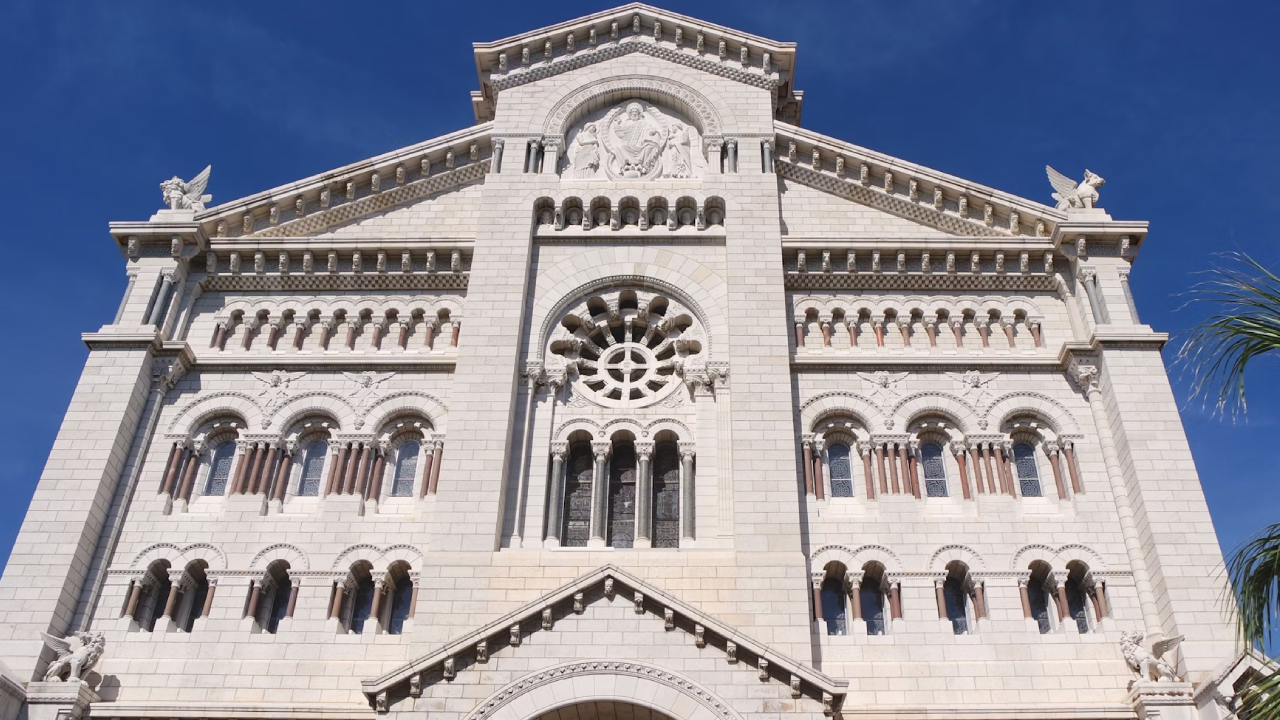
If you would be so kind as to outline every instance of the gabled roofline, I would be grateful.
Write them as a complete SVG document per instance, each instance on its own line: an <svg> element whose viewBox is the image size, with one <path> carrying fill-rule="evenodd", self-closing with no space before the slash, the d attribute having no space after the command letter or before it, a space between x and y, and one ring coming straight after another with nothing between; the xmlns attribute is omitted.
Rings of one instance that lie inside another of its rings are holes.
<svg viewBox="0 0 1280 720"><path fill-rule="evenodd" d="M777 116L799 120L801 95L793 90L797 43L773 40L640 3L632 3L491 42L472 43L480 90L472 92L472 105L478 122L493 119L495 97L503 90L632 52L643 52L773 91ZM718 53L723 41L725 54Z"/></svg>
<svg viewBox="0 0 1280 720"><path fill-rule="evenodd" d="M443 174L454 170L449 161L457 156L459 169L486 161L491 151L489 134L492 128L492 123L484 123L407 146L331 170L218 205L196 214L194 219L210 237L226 237L217 228L221 222L224 230L236 231L245 215L258 216L261 209L275 207L301 198L305 204L318 200L323 190L339 188L349 182L368 186L371 175L390 171L388 191L396 188L395 172L397 167L407 168L416 174L411 182L436 181ZM313 218L331 211L323 202L321 209L308 215ZM478 156L474 161L469 158L470 147L475 145ZM260 231L266 235L279 234L273 226ZM297 218L283 217L278 224L285 225ZM256 228L243 236L258 234L260 230ZM473 172L463 173L472 181Z"/></svg>
<svg viewBox="0 0 1280 720"><path fill-rule="evenodd" d="M833 698L842 698L847 691L848 681L836 680L773 649L712 616L685 603L664 591L611 564L605 564L467 634L451 640L428 654L404 664L377 678L361 681L362 690L372 702L375 696L409 680L413 676L442 664L448 659L474 650L477 643L507 635L513 626L540 619L543 610L573 601L575 595L610 580L614 581L614 592L619 584L643 595L644 599L704 627L706 633L736 644L739 651L767 660L770 667L777 667ZM840 707L838 699L833 707Z"/></svg>
<svg viewBox="0 0 1280 720"><path fill-rule="evenodd" d="M663 19L696 26L704 30L736 39L743 39L760 46L767 46L780 51L794 51L798 45L794 42L782 42L744 32L689 16L672 12L643 3L633 2L595 13L494 41L473 43L473 48L480 50L494 50L525 43L530 40L550 34L586 26L629 13L646 13Z"/></svg>
<svg viewBox="0 0 1280 720"><path fill-rule="evenodd" d="M875 203L880 207L909 200L914 210L936 220L948 219L939 226L963 223L963 229L956 234L973 235L1027 235L1049 238L1058 223L1067 221L1067 213L1049 206L952 175L780 121L776 121L778 164L787 163L805 170L841 180L848 178L853 185L882 191L886 201ZM920 184L918 199L894 190L886 191L884 185L885 171L892 173L895 186L903 182ZM950 208L963 196L973 212L962 216ZM936 209L932 201L934 188L942 188L945 209ZM1008 226L1011 212L1018 212L1020 227L1015 229ZM994 207L992 222L988 223L981 212L986 205ZM821 167L813 169L811 157L816 148L822 160ZM797 157L789 160L789 144L797 144ZM867 178L862 180L860 164L868 166ZM1042 234L1034 232L1038 221L1043 221ZM844 170L836 168L837 158ZM958 232L953 226L948 231Z"/></svg>

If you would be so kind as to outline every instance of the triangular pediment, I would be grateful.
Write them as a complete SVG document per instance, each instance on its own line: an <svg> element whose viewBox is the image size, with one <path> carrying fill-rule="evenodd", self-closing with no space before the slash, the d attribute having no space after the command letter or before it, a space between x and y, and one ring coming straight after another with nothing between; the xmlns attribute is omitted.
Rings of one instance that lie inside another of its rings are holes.
<svg viewBox="0 0 1280 720"><path fill-rule="evenodd" d="M756 671L761 682L779 682L789 686L793 697L805 695L822 702L828 709L838 709L847 689L847 685L781 653L724 622L613 565L604 565L526 604L516 610L444 644L434 650L375 679L362 680L362 690L376 709L386 711L389 696L418 696L432 683L452 680L463 667L482 666L500 653L516 655L539 633L557 633L557 625L568 625L595 603L627 602L629 612L653 622L654 631L684 635L686 642L721 653L727 663Z"/></svg>
<svg viewBox="0 0 1280 720"><path fill-rule="evenodd" d="M785 123L777 122L775 171L784 180L804 185L951 236L1003 238L1023 237L1050 238L1057 224L1066 219L1065 213L1045 205Z"/></svg>
<svg viewBox="0 0 1280 720"><path fill-rule="evenodd" d="M801 97L792 86L796 44L772 40L639 3L633 3L492 42L473 44L481 90L472 94L477 123L492 119L495 98L501 91L632 53L642 53L775 92L777 117L799 122Z"/></svg>
<svg viewBox="0 0 1280 720"><path fill-rule="evenodd" d="M210 238L270 238L301 237L318 234L360 218L385 212L393 208L483 180L490 167L493 152L488 123L416 144L207 209L194 217Z"/></svg>

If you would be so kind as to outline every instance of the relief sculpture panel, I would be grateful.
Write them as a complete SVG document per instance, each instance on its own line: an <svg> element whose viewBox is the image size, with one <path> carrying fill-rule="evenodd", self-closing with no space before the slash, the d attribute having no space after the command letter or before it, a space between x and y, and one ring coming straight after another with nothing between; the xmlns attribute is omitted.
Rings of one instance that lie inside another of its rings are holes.
<svg viewBox="0 0 1280 720"><path fill-rule="evenodd" d="M571 130L561 172L564 177L579 179L643 180L694 178L701 177L706 166L701 135L697 128L676 112L637 100L629 100L606 110L593 113L585 117Z"/></svg>

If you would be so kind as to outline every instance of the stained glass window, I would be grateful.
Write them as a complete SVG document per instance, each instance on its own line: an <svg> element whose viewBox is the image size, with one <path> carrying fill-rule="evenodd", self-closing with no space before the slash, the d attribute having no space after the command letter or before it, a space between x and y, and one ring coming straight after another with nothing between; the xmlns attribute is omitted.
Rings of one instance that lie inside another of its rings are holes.
<svg viewBox="0 0 1280 720"><path fill-rule="evenodd" d="M204 495L221 496L226 494L228 481L230 477L232 464L235 456L236 445L234 441L225 441L215 449L211 462L211 467Z"/></svg>
<svg viewBox="0 0 1280 720"><path fill-rule="evenodd" d="M614 446L610 462L610 475L608 505L608 546L618 548L629 548L633 546L635 525L636 458L633 446L626 443L619 443Z"/></svg>
<svg viewBox="0 0 1280 720"><path fill-rule="evenodd" d="M948 495L946 471L942 446L936 443L925 443L920 449L927 497L944 497Z"/></svg>
<svg viewBox="0 0 1280 720"><path fill-rule="evenodd" d="M325 458L328 452L328 445L326 441L320 440L310 444L307 448L304 456L302 473L298 492L298 496L318 496L320 488Z"/></svg>
<svg viewBox="0 0 1280 720"><path fill-rule="evenodd" d="M394 478L391 495L395 497L407 497L412 496L414 483L416 478L420 448L418 440L406 440L398 445Z"/></svg>
<svg viewBox="0 0 1280 720"><path fill-rule="evenodd" d="M680 476L680 461L677 444L670 442L662 442L656 446L651 472L653 480L653 529L652 546L656 548L679 548Z"/></svg>
<svg viewBox="0 0 1280 720"><path fill-rule="evenodd" d="M837 443L830 446L827 451L831 483L831 493L833 497L853 497L852 474L849 446L841 443Z"/></svg>
<svg viewBox="0 0 1280 720"><path fill-rule="evenodd" d="M1041 497L1042 493L1034 447L1025 443L1018 443L1013 446L1013 453L1022 495L1026 497Z"/></svg>
<svg viewBox="0 0 1280 720"><path fill-rule="evenodd" d="M589 539L592 484L594 471L593 458L590 446L584 442L572 447L565 480L562 538L562 545L566 547L586 547Z"/></svg>

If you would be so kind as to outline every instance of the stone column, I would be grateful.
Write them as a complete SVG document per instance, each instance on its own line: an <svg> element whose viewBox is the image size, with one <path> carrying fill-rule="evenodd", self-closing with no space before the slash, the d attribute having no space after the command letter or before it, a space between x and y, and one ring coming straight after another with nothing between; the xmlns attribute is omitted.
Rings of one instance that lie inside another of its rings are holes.
<svg viewBox="0 0 1280 720"><path fill-rule="evenodd" d="M1067 493L1061 472L1059 454L1059 446L1057 442L1050 441L1045 443L1044 448L1049 460L1056 487L1060 500L1064 500L1068 499Z"/></svg>
<svg viewBox="0 0 1280 720"><path fill-rule="evenodd" d="M174 486L178 479L178 475L188 457L187 438L182 438L174 443L170 459L160 490L160 494L173 495Z"/></svg>
<svg viewBox="0 0 1280 720"><path fill-rule="evenodd" d="M678 446L681 460L681 547L686 541L693 542L696 537L696 514L694 462L695 454L695 442L680 442Z"/></svg>
<svg viewBox="0 0 1280 720"><path fill-rule="evenodd" d="M884 329L885 317L882 315L873 315L871 318L871 322L874 331L877 347L884 347Z"/></svg>
<svg viewBox="0 0 1280 720"><path fill-rule="evenodd" d="M424 328L423 332L424 340L423 346L427 352L431 352L433 348L435 334L439 327L439 320L424 320Z"/></svg>
<svg viewBox="0 0 1280 720"><path fill-rule="evenodd" d="M251 584L250 595L244 618L256 618L262 590L260 579L254 579Z"/></svg>
<svg viewBox="0 0 1280 720"><path fill-rule="evenodd" d="M901 487L899 483L898 471L899 465L896 452L897 442L886 442L886 460L889 470L892 492L895 494L901 494Z"/></svg>
<svg viewBox="0 0 1280 720"><path fill-rule="evenodd" d="M141 577L131 580L125 609L123 617L133 620L136 616L137 609L141 596L143 586Z"/></svg>
<svg viewBox="0 0 1280 720"><path fill-rule="evenodd" d="M797 349L801 349L805 347L804 334L804 322L795 322L795 336Z"/></svg>
<svg viewBox="0 0 1280 720"><path fill-rule="evenodd" d="M526 384L525 405L523 423L520 427L520 441L517 473L515 478L516 490L511 547L521 547L523 542L526 496L526 489L528 485L528 465L531 449L533 430L534 407L537 401L538 388L544 379L542 363L530 363L525 372Z"/></svg>
<svg viewBox="0 0 1280 720"><path fill-rule="evenodd" d="M984 494L988 491L984 486L979 443L971 443L969 446L969 455L973 470L973 476L977 493Z"/></svg>
<svg viewBox="0 0 1280 720"><path fill-rule="evenodd" d="M1021 495L1020 488L1014 477L1014 469L1012 465L1012 442L1005 440L1000 443L999 448L999 460L1001 471L1005 484L1005 492L1011 496L1018 497Z"/></svg>
<svg viewBox="0 0 1280 720"><path fill-rule="evenodd" d="M592 441L592 447L594 462L594 469L592 489L590 526L589 531L589 546L596 547L602 547L606 546L608 487L608 461L611 453L612 443L608 441Z"/></svg>
<svg viewBox="0 0 1280 720"><path fill-rule="evenodd" d="M546 547L553 548L559 547L561 542L564 477L565 472L564 463L568 450L568 442L552 442L551 447L551 474L548 493L547 536Z"/></svg>
<svg viewBox="0 0 1280 720"><path fill-rule="evenodd" d="M269 493L276 457L279 451L278 443L273 442L269 444L269 448L260 473L255 483L253 491L254 495L260 493L265 494Z"/></svg>
<svg viewBox="0 0 1280 720"><path fill-rule="evenodd" d="M822 625L824 618L821 594L821 586L823 579L823 573L816 572L812 574L811 580L813 611L814 620L819 624L819 634L826 634Z"/></svg>
<svg viewBox="0 0 1280 720"><path fill-rule="evenodd" d="M902 620L901 591L901 583L896 579L890 579L886 578L889 582L889 596L891 620L896 621Z"/></svg>
<svg viewBox="0 0 1280 720"><path fill-rule="evenodd" d="M328 476L325 489L323 494L326 496L340 491L342 469L346 459L348 442L337 443L338 449L331 455Z"/></svg>
<svg viewBox="0 0 1280 720"><path fill-rule="evenodd" d="M1024 618L1029 620L1033 618L1030 604L1028 586L1029 580L1026 578L1019 578L1018 583L1019 595Z"/></svg>
<svg viewBox="0 0 1280 720"><path fill-rule="evenodd" d="M873 474L871 459L871 450L870 443L866 442L860 442L856 445L863 462L864 480L866 488L866 495L868 500L876 500L875 485L875 480Z"/></svg>
<svg viewBox="0 0 1280 720"><path fill-rule="evenodd" d="M164 315L164 311L168 302L173 283L173 277L171 272L167 272L162 275L162 279L160 289L156 296L150 316L147 322L148 325L159 325L163 319Z"/></svg>
<svg viewBox="0 0 1280 720"><path fill-rule="evenodd" d="M888 482L884 458L885 444L881 442L876 442L874 449L876 460L876 467L878 471L880 491L881 496L889 493Z"/></svg>
<svg viewBox="0 0 1280 720"><path fill-rule="evenodd" d="M242 439L236 439L235 470L230 486L227 492L228 495L239 494L245 483L245 477L251 467L254 450L254 444Z"/></svg>
<svg viewBox="0 0 1280 720"><path fill-rule="evenodd" d="M935 579L934 583L936 604L939 619L944 621L948 620L945 603L944 580L940 579Z"/></svg>
<svg viewBox="0 0 1280 720"><path fill-rule="evenodd" d="M737 139L730 138L725 141L727 156L727 168L729 173L738 173L737 152Z"/></svg>
<svg viewBox="0 0 1280 720"><path fill-rule="evenodd" d="M409 331L409 323L405 320L401 320L397 322L398 332L397 345L401 351L406 351Z"/></svg>
<svg viewBox="0 0 1280 720"><path fill-rule="evenodd" d="M985 596L985 585L981 582L975 583L973 599L976 619L980 621L987 619L987 610Z"/></svg>
<svg viewBox="0 0 1280 720"><path fill-rule="evenodd" d="M285 445L284 452L281 458L275 482L273 497L277 504L282 504L287 491L287 487L290 477L290 471L292 464L292 457L296 450L296 442L292 440L288 440Z"/></svg>
<svg viewBox="0 0 1280 720"><path fill-rule="evenodd" d="M861 578L854 575L854 577L846 577L846 592L849 598L851 611L850 615L851 625L859 621L865 622L861 602L860 592Z"/></svg>
<svg viewBox="0 0 1280 720"><path fill-rule="evenodd" d="M209 578L207 590L203 606L201 610L201 618L207 618L211 612L216 591L218 584L218 578Z"/></svg>
<svg viewBox="0 0 1280 720"><path fill-rule="evenodd" d="M953 317L949 316L947 322L951 329L955 338L956 348L963 348L963 317Z"/></svg>
<svg viewBox="0 0 1280 720"><path fill-rule="evenodd" d="M1061 443L1062 452L1066 463L1071 482L1072 490L1073 494L1080 494L1083 490L1078 475L1078 471L1074 455L1074 449L1073 442L1069 440Z"/></svg>
<svg viewBox="0 0 1280 720"><path fill-rule="evenodd" d="M967 455L963 441L953 441L950 446L958 466L963 499L968 500L973 499L972 491L970 485L966 461Z"/></svg>
<svg viewBox="0 0 1280 720"><path fill-rule="evenodd" d="M439 476L441 471L443 450L444 442L443 438L436 438L433 443L434 444L433 457L434 461L431 468L431 472L429 490L429 494L437 494Z"/></svg>
<svg viewBox="0 0 1280 720"><path fill-rule="evenodd" d="M816 499L821 500L825 498L826 476L825 478L823 455L825 443L822 438L816 438L812 441L813 451L813 486Z"/></svg>
<svg viewBox="0 0 1280 720"><path fill-rule="evenodd" d="M814 487L813 466L811 443L814 441L812 435L805 434L801 436L800 440L802 448L802 465L805 491L806 495L815 495Z"/></svg>
<svg viewBox="0 0 1280 720"><path fill-rule="evenodd" d="M185 502L189 502L193 490L195 479L200 463L200 456L206 447L203 439L197 439L193 444L192 451L188 456L182 482L178 492L178 498ZM242 441L237 441L238 448Z"/></svg>
<svg viewBox="0 0 1280 720"><path fill-rule="evenodd" d="M919 443L916 439L908 442L908 448L906 456L906 461L910 470L911 485L913 494L916 499L921 499L921 492L919 476Z"/></svg>
<svg viewBox="0 0 1280 720"><path fill-rule="evenodd" d="M1082 387L1088 400L1098 434L1102 452L1116 507L1144 618L1145 629L1149 633L1160 632L1161 625L1154 593L1131 503L1116 448L1112 429L1098 382L1099 374L1096 366L1073 363L1070 370L1077 384Z"/></svg>
<svg viewBox="0 0 1280 720"><path fill-rule="evenodd" d="M824 347L831 347L832 341L831 318L823 316L819 320Z"/></svg>
<svg viewBox="0 0 1280 720"><path fill-rule="evenodd" d="M450 346L456 348L459 343L460 336L461 318L453 318L450 322L452 328L451 333Z"/></svg>
<svg viewBox="0 0 1280 720"><path fill-rule="evenodd" d="M501 173L502 161L504 147L504 140L501 138L492 139L492 149L491 172L496 173Z"/></svg>
<svg viewBox="0 0 1280 720"><path fill-rule="evenodd" d="M345 593L345 587L341 580L334 582L332 601L329 610L328 619L339 618Z"/></svg>
<svg viewBox="0 0 1280 720"><path fill-rule="evenodd" d="M377 502L381 501L383 477L385 473L386 457L390 449L390 441L384 440L379 442L374 450L374 460L367 486L366 500Z"/></svg>
<svg viewBox="0 0 1280 720"><path fill-rule="evenodd" d="M654 442L636 442L635 449L637 460L636 525L634 547L643 548L652 547L653 507L653 489L651 460L654 449Z"/></svg>
<svg viewBox="0 0 1280 720"><path fill-rule="evenodd" d="M384 577L379 577L374 580L375 587L368 621L372 621L375 625L375 632L380 631L382 622L381 615L382 604L386 591L387 579Z"/></svg>

